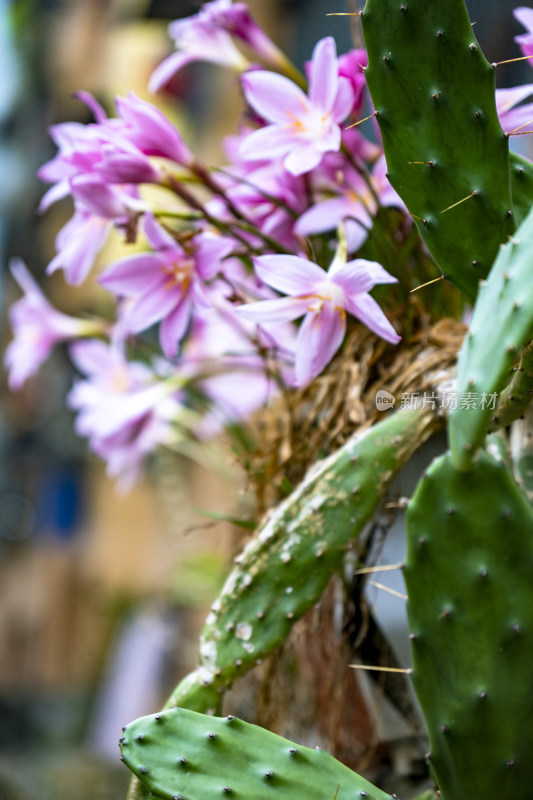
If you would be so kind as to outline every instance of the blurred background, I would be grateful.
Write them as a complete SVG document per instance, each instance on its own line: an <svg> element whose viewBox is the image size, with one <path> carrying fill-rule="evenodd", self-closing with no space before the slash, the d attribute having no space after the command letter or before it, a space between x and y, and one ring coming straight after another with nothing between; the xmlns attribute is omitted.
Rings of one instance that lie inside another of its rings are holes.
<svg viewBox="0 0 533 800"><path fill-rule="evenodd" d="M129 775L118 761L120 726L159 707L179 678L195 665L198 629L223 580L242 535L227 523L208 522L196 509L222 514L245 514L247 500L239 470L229 455L222 470L210 469L181 457L164 453L130 494L121 496L72 430L72 417L63 404L73 375L65 354L59 349L41 372L17 394L9 394L2 375L0 408L0 796L4 800L99 800L124 797ZM72 213L68 202L58 204L40 218L35 211L44 189L34 172L55 153L46 127L66 120L90 121L87 109L71 94L80 88L92 92L111 113L113 97L131 90L154 103L146 88L151 71L172 49L165 31L168 21L197 12L200 2L181 0L0 0L0 293L2 352L9 337L6 309L19 295L6 267L13 254L23 258L56 306L69 313L98 309L107 301L93 280L76 290L65 285L61 273L42 281L47 264L54 255L54 237ZM210 65L196 64L182 71L155 101L179 127L198 155L211 164L222 161L221 136L231 131L240 109L236 77ZM325 17L328 12L354 10L342 0L250 0L251 12L300 67L322 35L335 35L339 53L348 50L359 34L346 18ZM522 31L512 16L513 4L504 0L470 0L470 9L477 37L491 62L520 55L512 37ZM501 87L530 81L530 65L520 62L497 72ZM113 244L99 258L105 264L120 254Z"/></svg>

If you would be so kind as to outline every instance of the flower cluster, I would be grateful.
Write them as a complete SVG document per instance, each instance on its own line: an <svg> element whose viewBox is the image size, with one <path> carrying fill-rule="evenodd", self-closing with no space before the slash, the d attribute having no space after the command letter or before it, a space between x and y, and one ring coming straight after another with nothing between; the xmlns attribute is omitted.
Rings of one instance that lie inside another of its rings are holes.
<svg viewBox="0 0 533 800"><path fill-rule="evenodd" d="M48 273L62 270L68 284L82 285L113 230L130 242L143 238L144 248L105 266L97 280L115 299L116 321L75 319L52 308L21 262L12 271L24 294L10 311L14 337L5 356L11 388L18 389L39 368L57 342L67 342L72 360L80 375L67 400L78 413L77 430L107 463L109 472L130 487L149 452L183 434L204 437L244 418L282 387L305 386L323 371L342 346L349 320L357 320L394 346L401 338L371 292L377 284L396 284L398 279L364 251L379 209L395 206L405 228L410 224L400 199L388 183L378 129L370 122L365 136L357 124L372 111L365 83L366 51L357 49L339 56L331 36L318 41L303 76L252 18L244 2L211 0L195 15L169 25L177 50L154 71L149 87L157 92L184 66L195 60L207 60L238 72L245 108L241 129L226 140L227 165L214 171L198 160L177 130L155 106L133 95L116 98L116 116L110 117L89 93L78 93L95 118L91 124L62 123L49 131L59 151L38 173L51 186L42 199L41 212L66 195L73 199L74 215L59 233ZM504 130L524 129L533 119L532 104L518 105L533 93L533 84L497 92L497 104ZM533 21L531 9L521 8L515 14L529 32L517 39L527 55L532 53ZM144 189L152 184L164 189L169 203L155 203Z"/></svg>

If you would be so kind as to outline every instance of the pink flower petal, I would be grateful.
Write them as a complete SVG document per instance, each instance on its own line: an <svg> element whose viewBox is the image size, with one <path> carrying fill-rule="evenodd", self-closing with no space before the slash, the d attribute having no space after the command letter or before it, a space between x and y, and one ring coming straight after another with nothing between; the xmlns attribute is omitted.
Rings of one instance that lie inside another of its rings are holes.
<svg viewBox="0 0 533 800"><path fill-rule="evenodd" d="M298 334L296 356L296 379L298 385L304 386L321 372L338 350L344 337L346 326L346 318L344 312L340 313L331 303L324 303L321 311L316 314L311 312L307 314L301 326Z"/></svg>
<svg viewBox="0 0 533 800"><path fill-rule="evenodd" d="M94 97L92 94L86 91L81 90L74 93L74 96L87 106L93 115L97 123L104 123L107 119L107 115L103 108Z"/></svg>
<svg viewBox="0 0 533 800"><path fill-rule="evenodd" d="M398 343L401 338L396 332L393 327L376 301L369 294L362 294L352 298L346 298L346 309L376 334L388 341L394 344Z"/></svg>
<svg viewBox="0 0 533 800"><path fill-rule="evenodd" d="M350 81L346 78L341 77L339 80L339 84L337 94L331 110L334 121L340 123L348 117L352 111L354 103L354 92Z"/></svg>
<svg viewBox="0 0 533 800"><path fill-rule="evenodd" d="M107 237L110 226L110 222L78 210L59 232L56 238L56 248L58 252L47 268L47 274L51 274L59 269L64 269L66 281L73 285L81 285L91 270L98 253L103 246Z"/></svg>
<svg viewBox="0 0 533 800"><path fill-rule="evenodd" d="M310 68L310 79L309 96L312 103L326 113L332 109L338 91L338 70L335 40L331 37L326 37L318 42L315 47Z"/></svg>
<svg viewBox="0 0 533 800"><path fill-rule="evenodd" d="M271 160L284 156L294 145L294 139L284 126L270 125L264 128L254 131L246 136L242 141L239 151L239 156L246 161L261 161L267 159Z"/></svg>
<svg viewBox="0 0 533 800"><path fill-rule="evenodd" d="M164 60L154 71L149 79L148 88L150 92L155 93L159 92L171 79L177 72L187 64L195 59L194 55L179 51L174 53Z"/></svg>
<svg viewBox="0 0 533 800"><path fill-rule="evenodd" d="M143 222L144 231L149 243L154 250L175 250L183 252L172 236L158 223L152 214L146 213Z"/></svg>
<svg viewBox="0 0 533 800"><path fill-rule="evenodd" d="M70 185L68 179L60 180L44 194L39 204L38 210L41 214L48 209L52 204L65 197L70 193Z"/></svg>
<svg viewBox="0 0 533 800"><path fill-rule="evenodd" d="M533 33L533 9L526 7L519 7L514 9L513 13L516 19L526 28L528 32Z"/></svg>
<svg viewBox="0 0 533 800"><path fill-rule="evenodd" d="M99 282L109 291L119 296L131 297L150 291L162 281L162 271L168 261L163 256L153 253L139 253L119 260L108 267L99 278Z"/></svg>
<svg viewBox="0 0 533 800"><path fill-rule="evenodd" d="M298 144L293 148L284 161L284 165L288 172L295 176L303 174L312 170L321 162L323 155L322 148L318 146L321 143L313 141L314 142ZM340 141L340 131L339 133L339 143Z"/></svg>
<svg viewBox="0 0 533 800"><path fill-rule="evenodd" d="M160 329L160 338L161 346L166 357L170 359L175 357L178 346L186 331L191 317L192 305L189 298L185 297L182 302L178 304L174 310L163 319Z"/></svg>
<svg viewBox="0 0 533 800"><path fill-rule="evenodd" d="M310 101L301 89L289 79L276 73L261 70L247 73L241 79L246 99L259 115L270 122L286 125L293 118L299 118L308 106Z"/></svg>
<svg viewBox="0 0 533 800"><path fill-rule="evenodd" d="M289 322L303 315L308 309L309 300L296 297L285 297L273 300L260 301L253 303L243 305L235 307L235 312L239 315L258 324L272 322Z"/></svg>
<svg viewBox="0 0 533 800"><path fill-rule="evenodd" d="M368 261L364 259L357 259L335 268L335 261L332 265L334 269L329 271L328 275L336 284L342 287L346 294L353 294L366 293L377 284L397 283L397 279L388 273L378 262Z"/></svg>
<svg viewBox="0 0 533 800"><path fill-rule="evenodd" d="M182 139L178 131L156 107L138 97L131 91L126 98L122 97L116 98L116 107L121 117L131 126L132 130L126 134L142 151L151 155L161 155L171 159L178 163L186 165L191 162L192 156Z"/></svg>
<svg viewBox="0 0 533 800"><path fill-rule="evenodd" d="M205 280L211 280L218 272L222 271L223 267L222 261L234 248L234 241L214 233L206 232L195 238L196 249L195 255L198 274Z"/></svg>
<svg viewBox="0 0 533 800"><path fill-rule="evenodd" d="M326 278L326 273L316 264L299 256L281 255L260 256L254 259L254 264L257 275L262 281L278 291L291 295L307 295L313 293L315 284L323 282Z"/></svg>
<svg viewBox="0 0 533 800"><path fill-rule="evenodd" d="M168 289L165 282L161 282L159 285L137 299L127 313L124 321L126 326L133 332L139 332L164 319L182 299L182 294L177 286L172 289Z"/></svg>
<svg viewBox="0 0 533 800"><path fill-rule="evenodd" d="M347 242L347 249L348 253L353 253L357 251L365 241L372 223L369 216L366 227L362 220L357 221L353 219L349 218L345 221L345 225Z"/></svg>
<svg viewBox="0 0 533 800"><path fill-rule="evenodd" d="M74 363L80 371L86 374L102 375L114 367L119 363L119 353L111 348L107 344L102 341L96 340L90 340L86 341L82 340L71 345L69 349L69 353Z"/></svg>
<svg viewBox="0 0 533 800"><path fill-rule="evenodd" d="M364 209L360 201L355 201L346 195L330 198L319 202L309 208L298 220L295 226L295 231L300 235L306 236L310 234L321 233L336 228L341 221L349 216L354 217L364 216L363 222L368 222L368 213L362 213Z"/></svg>

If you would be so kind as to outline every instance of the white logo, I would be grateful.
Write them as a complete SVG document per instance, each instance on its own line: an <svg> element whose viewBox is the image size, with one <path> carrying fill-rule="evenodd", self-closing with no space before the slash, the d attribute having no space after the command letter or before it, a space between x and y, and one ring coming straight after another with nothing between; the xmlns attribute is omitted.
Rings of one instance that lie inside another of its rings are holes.
<svg viewBox="0 0 533 800"><path fill-rule="evenodd" d="M395 403L395 399L394 396L385 390L379 390L376 394L376 408L380 411L385 411L393 407Z"/></svg>

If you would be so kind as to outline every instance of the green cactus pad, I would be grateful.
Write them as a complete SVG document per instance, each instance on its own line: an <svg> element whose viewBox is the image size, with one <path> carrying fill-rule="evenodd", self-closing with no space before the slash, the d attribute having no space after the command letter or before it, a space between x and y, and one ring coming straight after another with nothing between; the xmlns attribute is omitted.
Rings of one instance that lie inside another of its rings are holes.
<svg viewBox="0 0 533 800"><path fill-rule="evenodd" d="M457 469L470 470L475 452L482 442L494 412L490 397L505 387L511 377L511 369L521 350L533 335L533 282L531 278L533 261L533 208L513 237L502 247L486 282L482 285L475 305L469 330L459 354L457 383L458 405L449 417L449 434L452 457ZM465 403L465 397L472 398L472 403Z"/></svg>
<svg viewBox="0 0 533 800"><path fill-rule="evenodd" d="M513 152L510 152L511 180L511 186L515 223L518 227L528 214L533 204L533 164L528 160Z"/></svg>
<svg viewBox="0 0 533 800"><path fill-rule="evenodd" d="M462 474L454 468L449 454L433 462L409 504L407 512L408 549L405 570L413 664L413 682L426 720L430 739L430 765L443 799L516 800L531 797L533 774L533 511L505 465L481 452L472 472Z"/></svg>
<svg viewBox="0 0 533 800"><path fill-rule="evenodd" d="M220 718L203 715L184 709L176 708L157 715L140 718L125 728L120 744L123 761L156 796L168 800L213 800L218 797L231 800L271 800L276 797L307 800L391 800L391 796L386 794L323 751L300 746L266 730L233 717Z"/></svg>
<svg viewBox="0 0 533 800"><path fill-rule="evenodd" d="M316 465L292 494L278 507L239 557L206 621L200 644L200 667L196 674L198 679L219 685L231 682L251 668L262 658L283 643L294 624L321 596L333 572L338 568L347 549L371 518L388 483L397 471L440 424L430 410L395 411L370 428L354 436L339 450Z"/></svg>
<svg viewBox="0 0 533 800"><path fill-rule="evenodd" d="M494 70L484 57L474 35L463 0L367 0L362 17L362 27L369 60L366 78L376 111L388 167L389 179L413 216L422 238L442 272L471 299L475 298L479 279L487 275L500 245L515 229L512 208L508 143L500 125L496 109Z"/></svg>

